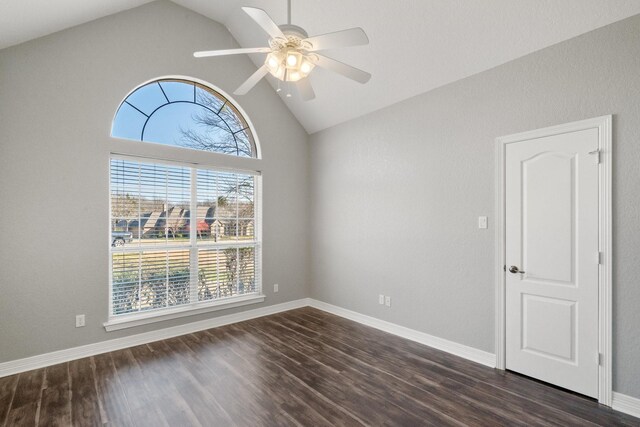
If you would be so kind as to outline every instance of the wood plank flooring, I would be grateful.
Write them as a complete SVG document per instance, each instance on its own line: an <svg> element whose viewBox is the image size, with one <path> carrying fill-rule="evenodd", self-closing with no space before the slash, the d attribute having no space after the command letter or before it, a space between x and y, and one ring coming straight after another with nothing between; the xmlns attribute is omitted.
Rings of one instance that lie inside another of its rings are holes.
<svg viewBox="0 0 640 427"><path fill-rule="evenodd" d="M640 426L640 420L598 405L595 401L557 389L512 373L494 370L428 347L310 308L305 308L44 368L0 379L0 425L9 426L299 426L499 426Z"/></svg>

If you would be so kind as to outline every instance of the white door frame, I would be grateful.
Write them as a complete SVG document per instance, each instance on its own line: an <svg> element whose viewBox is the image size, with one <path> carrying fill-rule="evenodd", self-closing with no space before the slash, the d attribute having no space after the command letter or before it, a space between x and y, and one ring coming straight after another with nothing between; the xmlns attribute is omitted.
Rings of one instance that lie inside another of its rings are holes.
<svg viewBox="0 0 640 427"><path fill-rule="evenodd" d="M609 115L496 138L495 145L496 154L495 173L495 213L496 217L495 238L495 265L496 307L495 332L496 346L496 369L505 370L506 343L505 328L505 270L505 156L507 144L587 129L597 128L599 135L599 206L599 248L600 254L599 277L599 311L598 315L599 325L599 357L598 402L611 407L612 402L612 116Z"/></svg>

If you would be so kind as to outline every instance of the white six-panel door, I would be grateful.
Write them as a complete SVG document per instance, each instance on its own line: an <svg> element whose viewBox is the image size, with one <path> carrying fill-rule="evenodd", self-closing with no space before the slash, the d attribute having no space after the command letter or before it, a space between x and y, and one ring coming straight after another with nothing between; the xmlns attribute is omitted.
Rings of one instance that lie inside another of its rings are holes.
<svg viewBox="0 0 640 427"><path fill-rule="evenodd" d="M597 127L508 144L505 153L505 308L506 368L593 397L598 397L598 281L599 247L598 154L599 137Z"/></svg>

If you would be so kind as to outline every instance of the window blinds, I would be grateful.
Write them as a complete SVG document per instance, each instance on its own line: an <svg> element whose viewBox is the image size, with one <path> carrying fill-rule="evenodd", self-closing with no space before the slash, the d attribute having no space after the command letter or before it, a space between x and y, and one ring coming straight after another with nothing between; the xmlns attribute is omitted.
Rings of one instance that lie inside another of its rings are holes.
<svg viewBox="0 0 640 427"><path fill-rule="evenodd" d="M256 237L256 175L113 158L110 165L111 229L110 245L111 257L111 312L113 316L207 302L260 292L259 255L259 243Z"/></svg>

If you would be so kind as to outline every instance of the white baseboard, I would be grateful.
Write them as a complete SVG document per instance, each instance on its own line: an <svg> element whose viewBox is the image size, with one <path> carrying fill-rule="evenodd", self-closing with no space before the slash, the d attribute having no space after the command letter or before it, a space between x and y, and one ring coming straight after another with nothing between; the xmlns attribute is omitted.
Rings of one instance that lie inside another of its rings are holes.
<svg viewBox="0 0 640 427"><path fill-rule="evenodd" d="M11 361L0 363L0 377L6 376L99 354L170 338L212 328L265 316L293 309L309 306L309 298L304 298L288 302L245 311L158 330L100 342L48 353Z"/></svg>
<svg viewBox="0 0 640 427"><path fill-rule="evenodd" d="M357 322L390 333L449 353L492 368L496 367L496 358L494 354L418 331L389 322L365 315L314 299L309 299L310 306Z"/></svg>
<svg viewBox="0 0 640 427"><path fill-rule="evenodd" d="M464 358L491 367L495 367L495 355L470 347L365 315L323 302L309 298L304 298L298 300L255 309L205 320L134 335L52 352L16 360L0 363L0 377L2 377L95 355L187 334L252 319L306 306L310 306L357 322Z"/></svg>
<svg viewBox="0 0 640 427"><path fill-rule="evenodd" d="M640 399L636 398L616 392L613 392L612 401L612 408L615 410L626 413L626 414L640 418Z"/></svg>
<svg viewBox="0 0 640 427"><path fill-rule="evenodd" d="M405 327L310 298L303 298L297 300L200 321L158 330L100 342L11 361L0 363L0 377L2 377L95 355L209 329L308 306L405 338L449 353L486 366L495 367L496 359L494 354L437 337ZM640 418L640 399L613 391L612 409Z"/></svg>

